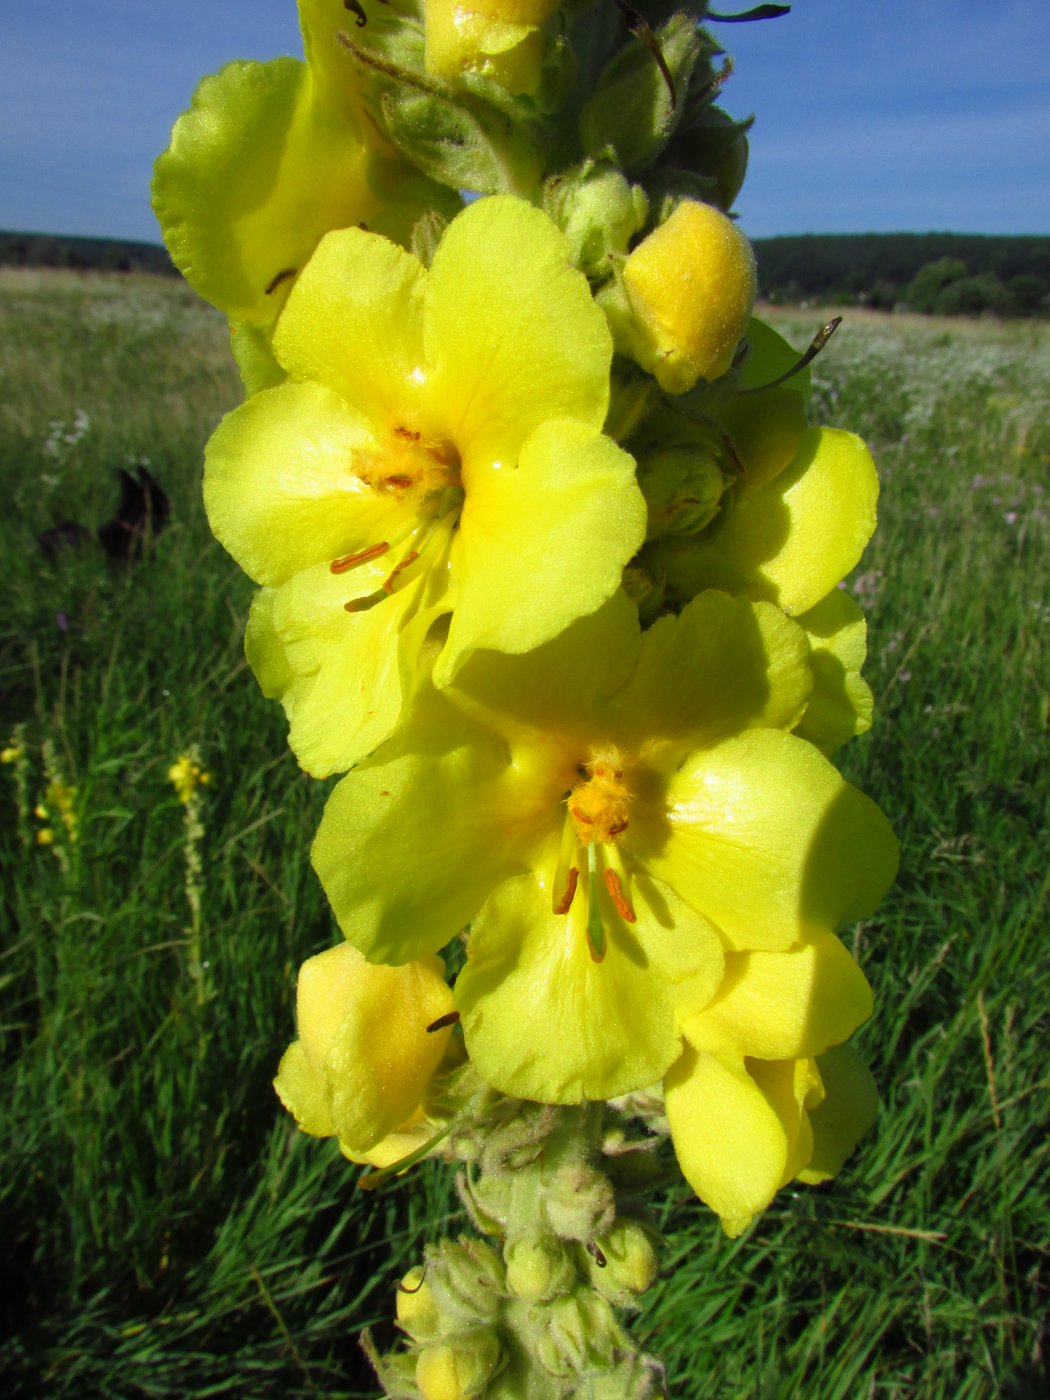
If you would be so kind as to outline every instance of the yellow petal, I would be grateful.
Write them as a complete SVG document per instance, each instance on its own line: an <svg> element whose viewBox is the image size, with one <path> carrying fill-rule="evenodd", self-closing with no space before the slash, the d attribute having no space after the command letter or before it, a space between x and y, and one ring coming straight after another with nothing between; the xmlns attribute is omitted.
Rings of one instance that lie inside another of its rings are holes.
<svg viewBox="0 0 1050 1400"><path fill-rule="evenodd" d="M748 1072L742 1058L720 1057L687 1049L665 1077L665 1099L672 1140L681 1171L698 1197L721 1217L727 1233L738 1235L755 1215L767 1207L783 1181L798 1124L799 1111L783 1113L794 1097L763 1090Z"/></svg>
<svg viewBox="0 0 1050 1400"><path fill-rule="evenodd" d="M845 783L833 767L812 746L777 730L750 730L692 754L671 780L665 796L650 805L637 804L631 827L631 851L653 875L673 887L689 903L718 925L731 949L780 951L872 912L896 874L898 848L885 817L869 799Z"/></svg>
<svg viewBox="0 0 1050 1400"><path fill-rule="evenodd" d="M645 504L635 480L633 459L608 438L575 421L544 422L525 443L516 468L476 468L464 473L466 496L450 562L457 585L457 603L444 653L434 675L438 684L446 684L475 647L516 653L527 652L556 636L572 621L595 611L619 589L623 567L645 538Z"/></svg>
<svg viewBox="0 0 1050 1400"><path fill-rule="evenodd" d="M792 616L812 608L855 566L874 528L878 481L871 455L861 439L836 429L813 429L802 438L795 460L765 487L723 509L701 539L661 544L659 557L677 594L687 598L711 586L773 602Z"/></svg>
<svg viewBox="0 0 1050 1400"><path fill-rule="evenodd" d="M797 734L813 743L828 756L849 739L868 730L872 722L873 700L870 688L860 673L866 657L866 620L858 604L842 589L833 589L828 596L797 619L807 635L811 649L811 663L815 684L801 721L794 730Z"/></svg>
<svg viewBox="0 0 1050 1400"><path fill-rule="evenodd" d="M274 1087L283 1105L293 1115L300 1130L318 1137L334 1136L336 1130L330 1107L325 1097L323 1077L307 1056L301 1042L296 1040L286 1051L281 1060Z"/></svg>
<svg viewBox="0 0 1050 1400"><path fill-rule="evenodd" d="M371 957L400 963L442 947L464 927L500 880L527 868L528 859L549 829L553 813L525 806L521 777L512 770L504 741L470 724L447 704L433 723L408 726L337 785L328 801L312 850L313 862L346 937Z"/></svg>
<svg viewBox="0 0 1050 1400"><path fill-rule="evenodd" d="M429 391L445 411L447 426L469 472L476 464L514 466L522 445L535 428L552 419L571 418L598 431L606 414L612 345L604 317L594 303L585 277L569 264L569 243L550 219L521 199L496 195L473 203L450 224L435 255L426 290L425 343L432 374Z"/></svg>
<svg viewBox="0 0 1050 1400"><path fill-rule="evenodd" d="M643 634L638 665L615 703L623 724L637 742L684 738L693 740L693 746L748 727L790 727L802 712L812 685L805 634L777 609L711 590L692 600L678 616L661 618Z"/></svg>
<svg viewBox="0 0 1050 1400"><path fill-rule="evenodd" d="M354 451L372 441L369 426L331 391L316 385L285 383L258 393L223 419L206 448L204 498L212 530L244 570L260 584L278 585L303 568L351 553L385 538L403 520L405 508L359 479L350 469Z"/></svg>
<svg viewBox="0 0 1050 1400"><path fill-rule="evenodd" d="M170 146L156 163L152 193L154 208L175 263L198 292L236 321L267 325L278 311L296 273L303 267L321 236L329 229L369 220L379 203L370 188L370 156L357 113L347 103L338 109L317 102L313 78L305 65L290 57L266 63L235 62L200 83L190 108L175 125Z"/></svg>
<svg viewBox="0 0 1050 1400"><path fill-rule="evenodd" d="M412 697L420 651L428 630L447 605L432 598L431 580L423 575L367 611L348 613L344 604L378 591L390 570L378 561L335 576L326 564L302 571L276 590L263 590L253 603L244 640L247 657L265 694L282 702L290 725L289 742L301 766L316 778L347 770L393 735Z"/></svg>
<svg viewBox="0 0 1050 1400"><path fill-rule="evenodd" d="M818 1184L836 1175L861 1138L875 1122L878 1111L878 1095L874 1078L852 1045L837 1045L820 1057L817 1063L824 1090L824 1099L809 1114L814 1139L812 1152L804 1168L798 1172L799 1179L808 1184Z"/></svg>
<svg viewBox="0 0 1050 1400"><path fill-rule="evenodd" d="M275 356L293 378L324 384L381 430L403 424L417 431L430 427L422 418L422 306L425 271L415 258L387 239L357 228L340 228L324 237L295 285L272 336Z"/></svg>
<svg viewBox="0 0 1050 1400"><path fill-rule="evenodd" d="M744 1055L770 1061L811 1057L844 1040L872 1013L872 994L866 978L844 945L831 933L786 952L728 953L725 977L715 998L706 1007L682 1020L683 1034L697 1050L722 1055Z"/></svg>
<svg viewBox="0 0 1050 1400"><path fill-rule="evenodd" d="M587 896L580 889L567 915L551 914L551 890L530 875L501 884L472 924L467 963L456 982L456 1002L462 1013L468 1053L483 1079L508 1094L540 1101L572 1103L605 1099L647 1086L660 1078L679 1053L681 1039L674 1020L678 1004L701 1005L714 993L722 973L722 951L716 931L667 889L644 877L630 881L630 894L638 922L625 923L601 889L599 903L607 939L604 960L596 964L587 948Z"/></svg>
<svg viewBox="0 0 1050 1400"><path fill-rule="evenodd" d="M429 1033L426 1027L452 1010L452 995L444 980L442 960L432 957L394 968L369 964L350 944L342 944L306 961L300 971L297 990L297 1016L300 1040L307 1061L321 1075L339 1139L356 1150L367 1151L404 1123L417 1108L442 1056L451 1027Z"/></svg>

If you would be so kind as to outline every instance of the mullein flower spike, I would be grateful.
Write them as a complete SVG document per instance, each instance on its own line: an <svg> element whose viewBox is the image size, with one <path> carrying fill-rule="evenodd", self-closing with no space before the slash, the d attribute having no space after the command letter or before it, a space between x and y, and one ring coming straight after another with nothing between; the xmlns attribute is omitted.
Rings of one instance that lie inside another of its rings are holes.
<svg viewBox="0 0 1050 1400"><path fill-rule="evenodd" d="M699 4L621 25L623 8L534 0L299 0L305 62L234 63L203 82L156 167L153 202L176 265L229 319L247 400L218 426L206 448L205 501L214 534L258 585L246 632L246 654L265 694L282 702L299 764L318 779L338 773L311 854L346 941L304 963L297 989L298 1037L282 1058L274 1087L303 1132L335 1139L373 1188L428 1154L461 1161L460 1194L482 1240L431 1243L397 1296L406 1347L383 1358L365 1341L386 1394L410 1400L656 1396L663 1386L660 1363L634 1348L618 1318L656 1279L658 1238L638 1199L662 1177L652 1146L669 1134L684 1178L735 1236L788 1184L831 1177L875 1118L874 1083L847 1040L872 1011L871 989L837 932L874 909L896 872L897 845L882 812L838 775L830 755L871 724L864 615L837 585L857 563L874 527L878 482L870 453L851 433L808 425L809 363L754 317L755 257L729 211L746 169L747 129L713 105L726 76ZM194 820L207 774L190 751L167 774ZM51 840L75 834L54 791L46 811ZM438 952L457 939L466 953L453 987ZM199 966L198 906L190 945Z"/></svg>

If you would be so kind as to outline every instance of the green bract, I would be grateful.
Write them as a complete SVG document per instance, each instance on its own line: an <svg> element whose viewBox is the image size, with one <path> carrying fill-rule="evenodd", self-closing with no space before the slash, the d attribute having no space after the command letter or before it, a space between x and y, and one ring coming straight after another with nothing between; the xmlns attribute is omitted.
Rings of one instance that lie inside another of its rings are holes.
<svg viewBox="0 0 1050 1400"><path fill-rule="evenodd" d="M813 746L788 733L803 713L812 685L805 633L775 608L709 591L644 634L623 595L524 658L479 653L464 666L445 697L428 692L411 725L332 793L314 848L315 863L347 938L374 960L401 962L435 950L472 919L468 963L455 985L470 1054L484 1078L507 1093L549 1101L601 1099L642 1087L663 1075L680 1051L675 1012L703 1007L721 983L723 950L785 950L873 909L895 872L896 844L878 808L844 782Z"/></svg>
<svg viewBox="0 0 1050 1400"><path fill-rule="evenodd" d="M645 512L631 457L600 432L607 405L611 340L583 277L568 266L566 240L543 214L511 196L472 204L449 225L429 270L386 239L354 229L328 234L294 287L273 334L274 353L289 379L258 393L224 420L208 445L204 496L214 533L265 590L252 613L247 652L265 690L285 703L297 757L316 776L347 768L377 746L399 723L424 639L437 618L451 615L433 674L446 685L475 647L522 653L552 638L576 618L596 610L619 586L622 569L645 535Z"/></svg>

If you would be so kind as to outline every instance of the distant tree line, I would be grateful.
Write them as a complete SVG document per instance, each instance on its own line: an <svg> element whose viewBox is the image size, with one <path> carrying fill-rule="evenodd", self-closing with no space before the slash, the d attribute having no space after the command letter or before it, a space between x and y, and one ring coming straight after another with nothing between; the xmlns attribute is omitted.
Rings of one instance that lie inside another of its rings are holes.
<svg viewBox="0 0 1050 1400"><path fill-rule="evenodd" d="M1025 317L1050 315L1050 236L990 236L928 233L922 234L811 235L755 240L761 296L774 303L793 304L805 301L863 305L888 310L899 308L940 315L993 315Z"/></svg>
<svg viewBox="0 0 1050 1400"><path fill-rule="evenodd" d="M151 243L24 232L0 232L0 265L124 272L146 272L177 275L165 248Z"/></svg>
<svg viewBox="0 0 1050 1400"><path fill-rule="evenodd" d="M936 234L806 235L755 240L761 295L770 302L785 304L808 302L863 305L886 310L901 308L938 315L993 315L1023 317L1050 315L1050 237ZM177 275L165 248L150 243L18 232L0 232L0 265L71 268L76 270L137 271Z"/></svg>

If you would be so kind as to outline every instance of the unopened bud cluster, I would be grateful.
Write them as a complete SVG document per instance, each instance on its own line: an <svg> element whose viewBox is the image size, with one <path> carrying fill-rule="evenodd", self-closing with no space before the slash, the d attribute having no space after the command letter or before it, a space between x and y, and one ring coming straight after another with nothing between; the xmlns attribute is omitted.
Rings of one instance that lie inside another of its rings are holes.
<svg viewBox="0 0 1050 1400"><path fill-rule="evenodd" d="M552 1114L521 1103L511 1123L504 1102L487 1123L477 1123L473 1131L486 1139L481 1159L461 1175L459 1188L482 1239L467 1238L426 1246L424 1264L408 1271L397 1287L397 1322L409 1340L408 1348L375 1360L388 1393L409 1400L460 1400L538 1395L560 1400L580 1394L646 1398L660 1393L658 1363L636 1351L617 1313L633 1307L658 1276L657 1237L634 1195L619 1183L621 1158L601 1155L604 1114L599 1110L560 1110ZM634 1214L619 1214L619 1201Z"/></svg>

